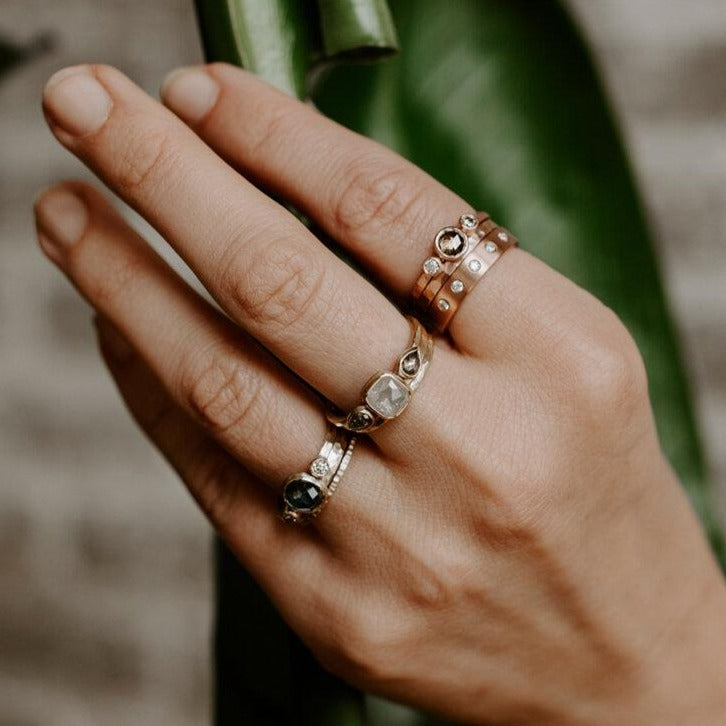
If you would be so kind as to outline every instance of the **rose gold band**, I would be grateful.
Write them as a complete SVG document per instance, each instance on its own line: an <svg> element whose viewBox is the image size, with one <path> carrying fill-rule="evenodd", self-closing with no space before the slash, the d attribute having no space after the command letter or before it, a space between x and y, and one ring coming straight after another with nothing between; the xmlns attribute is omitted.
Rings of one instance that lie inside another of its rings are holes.
<svg viewBox="0 0 726 726"><path fill-rule="evenodd" d="M517 245L517 241L509 232L496 225L460 262L433 299L429 309L429 316L435 329L440 332L445 331L466 297L474 287L509 248Z"/></svg>
<svg viewBox="0 0 726 726"><path fill-rule="evenodd" d="M428 317L438 332L445 331L467 295L505 251L518 244L517 240L507 231L491 220L488 214L481 212L476 215L478 222L476 229L472 228L473 215L462 215L458 228L444 228L437 234L434 244L434 254L424 262L422 272L413 289L414 302ZM461 244L453 237L456 231L467 235L467 244ZM442 251L441 234L449 234L445 241L449 244ZM457 254L449 255L444 254L450 248Z"/></svg>
<svg viewBox="0 0 726 726"><path fill-rule="evenodd" d="M461 257L474 247L489 230L489 215L485 212L479 212L475 214L465 214L461 216L457 227L446 227L440 230L436 236L433 254L424 261L421 273L414 286L412 293L414 301L421 309L426 309L433 300L436 294L456 266ZM436 242L441 234L448 230L458 230L467 237L467 244L458 257L451 258L442 256L436 247Z"/></svg>

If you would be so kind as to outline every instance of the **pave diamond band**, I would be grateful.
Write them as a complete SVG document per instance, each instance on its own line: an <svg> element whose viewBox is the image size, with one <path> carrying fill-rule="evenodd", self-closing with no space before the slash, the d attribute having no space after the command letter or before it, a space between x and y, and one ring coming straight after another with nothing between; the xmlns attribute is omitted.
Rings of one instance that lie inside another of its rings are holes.
<svg viewBox="0 0 726 726"><path fill-rule="evenodd" d="M326 505L336 488L349 464L356 442L355 437L348 434L346 430L331 425L317 456L311 463L308 470L291 475L284 481L280 499L281 516L283 520L295 523L307 523L318 515Z"/></svg>
<svg viewBox="0 0 726 726"><path fill-rule="evenodd" d="M408 320L411 327L411 337L408 346L398 359L394 371L378 373L369 380L362 392L362 403L346 413L331 408L328 412L328 420L335 426L357 433L370 432L380 427L387 421L399 417L408 405L413 394L422 382L431 359L433 351L433 339L420 322L410 316Z"/></svg>

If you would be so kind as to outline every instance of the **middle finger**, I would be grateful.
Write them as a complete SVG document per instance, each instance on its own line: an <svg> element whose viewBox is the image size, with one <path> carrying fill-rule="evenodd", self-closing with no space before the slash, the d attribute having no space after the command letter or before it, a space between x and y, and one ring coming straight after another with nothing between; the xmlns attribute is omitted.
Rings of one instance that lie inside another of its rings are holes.
<svg viewBox="0 0 726 726"><path fill-rule="evenodd" d="M173 245L221 305L238 322L310 384L342 408L356 404L360 388L374 371L389 368L406 343L409 328L404 318L383 295L330 252L291 215L231 169L185 125L116 70L102 66L84 66L63 70L50 79L44 94L44 107L56 137L149 221Z"/></svg>

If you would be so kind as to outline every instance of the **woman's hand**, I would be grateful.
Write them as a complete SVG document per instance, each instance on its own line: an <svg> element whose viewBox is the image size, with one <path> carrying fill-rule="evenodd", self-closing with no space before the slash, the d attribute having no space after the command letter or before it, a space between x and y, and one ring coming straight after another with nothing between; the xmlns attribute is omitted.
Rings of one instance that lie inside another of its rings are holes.
<svg viewBox="0 0 726 726"><path fill-rule="evenodd" d="M216 65L175 73L162 88L168 111L111 67L83 66L60 71L47 83L43 107L55 136L162 233L230 317L222 315L181 281L93 188L72 181L45 192L36 206L41 246L98 312L102 353L133 415L182 477L203 511L324 665L359 686L457 720L475 723L548 724L722 724L726 718L726 591L698 524L658 446L640 354L619 320L593 297L520 249L508 252L464 301L450 328L451 339L439 339L428 375L404 415L361 441L339 491L312 527L298 528L278 520L274 499L285 477L308 466L326 432L321 396L348 410L373 372L388 369L407 343L408 325L392 300L406 300L437 230L470 209L465 202L395 154L346 130L236 68ZM372 285L325 248L297 219L252 183L288 201L315 221L372 274Z"/></svg>

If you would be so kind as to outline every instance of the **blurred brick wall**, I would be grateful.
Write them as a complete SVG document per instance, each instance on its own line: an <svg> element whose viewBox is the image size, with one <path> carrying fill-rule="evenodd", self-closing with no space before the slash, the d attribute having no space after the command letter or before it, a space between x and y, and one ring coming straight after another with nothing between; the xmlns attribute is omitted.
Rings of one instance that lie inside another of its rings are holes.
<svg viewBox="0 0 726 726"><path fill-rule="evenodd" d="M87 308L35 250L30 205L36 190L66 175L88 177L77 163L52 141L37 105L43 82L56 67L89 59L115 64L153 93L168 69L200 58L190 0L0 0L0 33L22 42L43 31L54 30L56 49L0 81L0 726L32 726L149 723L183 726L205 722L209 709L209 649L211 606L210 546L207 528L172 475L127 419L95 352ZM726 498L726 254L726 85L726 4L721 0L573 0L577 13L595 47L621 117L657 234L673 305L683 333L710 458L723 503Z"/></svg>

